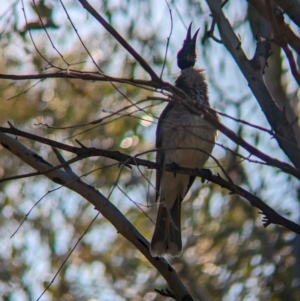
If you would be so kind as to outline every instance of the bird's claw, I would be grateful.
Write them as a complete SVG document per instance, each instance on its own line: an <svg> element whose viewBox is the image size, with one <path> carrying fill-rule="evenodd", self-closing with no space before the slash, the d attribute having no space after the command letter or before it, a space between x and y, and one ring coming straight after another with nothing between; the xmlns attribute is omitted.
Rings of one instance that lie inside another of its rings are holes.
<svg viewBox="0 0 300 301"><path fill-rule="evenodd" d="M204 169L200 169L207 174L205 176L206 178L206 179L210 179L213 175L212 171L209 169L203 168ZM202 183L206 182L205 181L205 178L202 177L201 180Z"/></svg>

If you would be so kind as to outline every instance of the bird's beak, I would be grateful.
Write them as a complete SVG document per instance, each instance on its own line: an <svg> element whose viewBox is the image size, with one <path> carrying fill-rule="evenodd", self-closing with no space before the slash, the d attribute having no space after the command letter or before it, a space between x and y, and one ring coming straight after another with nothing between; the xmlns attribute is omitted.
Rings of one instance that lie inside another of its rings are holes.
<svg viewBox="0 0 300 301"><path fill-rule="evenodd" d="M191 32L192 22L191 22L188 28L188 29L185 41L184 42L184 43L189 42L193 44L196 49L196 41L198 33L200 29L201 28L197 29L197 30L194 35L195 36L191 37Z"/></svg>
<svg viewBox="0 0 300 301"><path fill-rule="evenodd" d="M177 63L179 68L181 69L185 69L194 66L195 63L197 58L196 43L197 36L200 29L199 27L192 38L191 31L192 23L190 23L185 40L184 41L183 46L179 52L178 51L177 59Z"/></svg>

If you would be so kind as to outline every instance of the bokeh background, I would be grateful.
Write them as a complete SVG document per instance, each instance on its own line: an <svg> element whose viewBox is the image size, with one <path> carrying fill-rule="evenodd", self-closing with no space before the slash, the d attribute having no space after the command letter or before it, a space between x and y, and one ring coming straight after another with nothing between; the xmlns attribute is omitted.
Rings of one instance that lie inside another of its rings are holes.
<svg viewBox="0 0 300 301"><path fill-rule="evenodd" d="M299 242L295 234L279 226L263 227L262 216L246 201L213 184L197 180L183 203L182 216L184 250L179 258L168 258L196 300L248 301L265 300L281 301L300 300L300 267ZM119 150L131 156L154 148L157 118L166 104L151 100L139 104L139 109L133 107L109 117L97 126L82 125L107 116L130 104L157 94L128 85L65 79L47 79L26 81L0 80L0 123L6 127L8 120L20 129L65 143L76 144L75 138L85 145L111 150ZM0 182L0 298L13 301L37 299L57 272L70 252L96 215L92 205L74 193L51 182L43 176ZM269 128L268 124L239 69L224 46L206 37L212 21L206 1L169 1L169 8L165 1L156 0L146 1L120 0L102 1L90 0L93 7L139 52L159 75L164 65L163 79L173 83L179 72L176 62L176 55L182 44L188 24L193 21L193 31L200 27L198 42L198 65L206 69L212 106L218 111ZM0 10L0 73L15 74L32 74L58 71L46 62L42 55L56 67L97 72L97 64L107 75L148 79L147 74L108 32L74 0L62 0L66 10L58 0L32 1L3 1ZM164 279L130 243L120 236L108 221L99 215L77 246L41 300L116 300L167 300L153 290L167 287ZM154 173L144 168L120 169L116 162L102 157L94 157L72 164L73 171L108 197L147 239L151 239L157 208L154 199ZM296 179L273 168L243 159L233 154L250 155L220 133L213 154L236 183L260 197L282 215L297 222L299 218L299 184ZM291 105L297 114L299 89L292 77L285 57L280 49L272 45L273 53L265 74L265 80L273 96ZM237 0L226 3L224 10L232 26L241 39L241 44L249 59L254 55L259 18L247 1ZM288 161L275 140L265 133L222 116L222 122L255 146L278 159ZM31 168L2 148L0 152L0 176L5 177L32 172ZM50 147L22 138L18 139L52 163L58 162ZM216 173L223 174L214 161L210 159L206 166ZM95 63L84 48L69 20L69 15ZM51 41L40 24L37 10L46 25ZM152 150L140 157L154 161L155 154ZM172 24L173 28L165 62L167 40ZM299 31L286 16L287 21L297 33ZM61 152L65 159L71 158L69 153ZM15 234L27 214L26 220Z"/></svg>

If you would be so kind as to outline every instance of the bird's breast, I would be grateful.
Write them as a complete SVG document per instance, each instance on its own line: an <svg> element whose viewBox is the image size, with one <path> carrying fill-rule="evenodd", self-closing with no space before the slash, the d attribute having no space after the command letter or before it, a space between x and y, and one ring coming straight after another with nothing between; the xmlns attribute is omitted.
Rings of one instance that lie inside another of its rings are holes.
<svg viewBox="0 0 300 301"><path fill-rule="evenodd" d="M175 108L170 111L161 123L161 145L164 150L164 163L175 163L183 167L194 168L202 168L212 150L213 149L217 131L212 125L199 116L190 113L184 109L179 110Z"/></svg>

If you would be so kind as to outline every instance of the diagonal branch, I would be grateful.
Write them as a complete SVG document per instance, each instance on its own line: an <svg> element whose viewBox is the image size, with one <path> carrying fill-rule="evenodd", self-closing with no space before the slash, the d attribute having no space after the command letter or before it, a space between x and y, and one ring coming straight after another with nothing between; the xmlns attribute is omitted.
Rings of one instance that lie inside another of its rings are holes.
<svg viewBox="0 0 300 301"><path fill-rule="evenodd" d="M162 87L162 81L156 82L149 80L141 80L137 79L127 78L114 77L106 75L102 75L97 72L86 72L74 70L63 70L66 72L56 72L52 73L34 74L25 75L5 74L0 74L0 78L4 79L19 80L29 80L38 79L57 78L76 79L96 81L111 82L115 82L120 83L129 84L137 86L151 87L157 89Z"/></svg>
<svg viewBox="0 0 300 301"><path fill-rule="evenodd" d="M144 159L141 159L136 156L133 157L117 151L111 151L93 148L86 148L84 147L80 148L71 146L48 139L31 134L23 132L12 127L12 132L17 135L21 136L67 151L77 154L76 157L68 161L57 166L47 165L48 167L42 171L38 170L38 174L43 174L49 177L49 175L68 164L93 156L100 156L109 158L117 161L126 166L132 165L133 166L144 166L150 169L160 169L163 167L158 164ZM180 173L202 178L207 180L220 186L227 189L232 194L237 194L250 202L251 205L259 209L265 217L264 222L265 227L271 223L280 225L285 227L296 233L300 234L300 226L277 213L275 210L270 207L258 197L246 190L230 181L227 181L218 175L214 175L204 170L193 169L181 167L176 167L176 173ZM174 166L171 164L164 165L165 171L174 172ZM0 128L0 144L7 148L6 144L1 139L2 135L6 136L5 134L1 134L3 128ZM23 177L34 175L38 175L36 173L29 175L23 175ZM17 176L14 178L18 178L21 176ZM21 133L25 133L22 136ZM23 161L27 163L24 159Z"/></svg>
<svg viewBox="0 0 300 301"><path fill-rule="evenodd" d="M226 18L220 6L220 2L212 0L206 0L211 10L213 17L217 24L223 42L225 46L231 54L248 82L249 86L263 111L269 123L277 135L276 139L279 145L289 158L294 165L298 168L300 168L300 160L299 151L295 151L295 148L290 145L292 144L298 146L294 131L291 124L287 121L283 111L278 108L264 82L260 71L256 70L251 63L251 60L248 60L242 48L239 40L235 34L229 22ZM283 139L279 137L283 137Z"/></svg>
<svg viewBox="0 0 300 301"><path fill-rule="evenodd" d="M282 16L281 21L277 23L278 28L282 35L290 46L300 55L300 39L288 25ZM264 1L260 0L247 0L248 3L252 5L261 16L266 20L268 20L268 10L266 9ZM277 44L277 40L273 40L275 41L273 42ZM299 2L297 6L299 7ZM285 1L287 0L282 0Z"/></svg>
<svg viewBox="0 0 300 301"><path fill-rule="evenodd" d="M293 21L299 28L300 26L300 4L298 0L275 0L275 1L282 9Z"/></svg>
<svg viewBox="0 0 300 301"><path fill-rule="evenodd" d="M194 102L181 90L169 83L161 81L157 82L142 80L138 80L105 76L93 73L87 73L70 71L69 73L56 73L36 75L20 75L22 76L0 74L0 78L9 78L17 80L31 79L52 77L57 78L63 77L64 78L74 78L88 80L112 81L134 85L137 85L141 87L152 87L156 89L160 88L165 94L169 92L173 94L173 97L169 97L166 101L174 101L183 105L192 113L202 116L227 137L245 149L252 155L254 155L262 160L269 165L277 168L298 178L300 178L300 170L288 164L275 159L256 148L250 144L230 129L224 125L218 120L212 116L210 112L211 108L206 108L203 106L200 108L196 108L190 104ZM279 131L275 133L274 137L288 148L289 152L293 152L294 156L297 160L296 162L300 161L299 150L298 145L293 143L293 140L289 140L289 136L285 137L281 135ZM0 127L1 132L11 133L29 138L33 134L26 133L14 128L6 128ZM45 144L46 139L42 137L39 138L35 137ZM252 66L253 64L253 60L248 63ZM286 122L289 128L291 126ZM286 134L286 131L281 131L285 134ZM53 145L54 147L58 147L57 145ZM276 109L279 108L275 105ZM281 118L283 115L281 112ZM260 69L257 71L261 72Z"/></svg>
<svg viewBox="0 0 300 301"><path fill-rule="evenodd" d="M277 8L273 8L271 1L272 0L265 0L266 9L267 13L268 19L272 28L274 38L273 39L274 42L283 49L285 53L289 63L292 74L300 87L300 75L298 71L294 56L288 45L288 44L284 35L284 33L281 29L280 24L284 24L284 19L282 13L282 11Z"/></svg>
<svg viewBox="0 0 300 301"><path fill-rule="evenodd" d="M156 74L155 72L150 66L133 48L112 26L87 2L89 1L83 0L78 0L82 5L100 24L120 43L136 60L142 67L150 76L153 81L158 82L160 81L160 79Z"/></svg>
<svg viewBox="0 0 300 301"><path fill-rule="evenodd" d="M142 235L118 209L103 195L93 187L81 181L75 174L60 170L55 170L45 174L49 179L58 184L64 186L77 193L94 205L96 210L100 212L103 216L109 220L119 233L134 245L161 274L167 282L173 294L175 295L177 300L183 300L192 301L193 299L173 268L164 258L152 257L149 251L149 243ZM27 148L19 142L5 134L0 133L0 143L7 149L26 163L40 172L46 172L52 165L37 154Z"/></svg>

